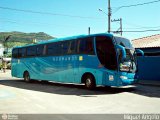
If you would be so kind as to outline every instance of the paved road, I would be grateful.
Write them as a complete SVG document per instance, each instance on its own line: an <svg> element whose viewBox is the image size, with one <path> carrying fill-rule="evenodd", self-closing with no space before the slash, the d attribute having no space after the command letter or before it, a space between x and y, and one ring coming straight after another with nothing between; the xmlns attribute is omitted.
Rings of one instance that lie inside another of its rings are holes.
<svg viewBox="0 0 160 120"><path fill-rule="evenodd" d="M9 71L8 73L0 73L0 113L12 113L14 114L19 113L23 114L30 113L34 114L37 113L41 114L42 113L62 113L60 114L67 113L75 113L73 114L80 113L89 113L93 114L98 113L160 113L160 87L139 85L135 86L131 86L127 88L109 88L99 87L92 91L84 89L84 86L80 85L49 83L40 82L36 81L31 83L26 83L21 79L11 78Z"/></svg>

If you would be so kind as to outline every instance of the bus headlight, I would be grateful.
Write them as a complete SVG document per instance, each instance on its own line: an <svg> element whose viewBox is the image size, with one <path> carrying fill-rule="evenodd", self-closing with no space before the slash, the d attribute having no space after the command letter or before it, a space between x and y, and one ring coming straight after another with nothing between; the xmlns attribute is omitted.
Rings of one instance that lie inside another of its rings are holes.
<svg viewBox="0 0 160 120"><path fill-rule="evenodd" d="M128 79L128 77L124 76L120 76L121 79Z"/></svg>
<svg viewBox="0 0 160 120"><path fill-rule="evenodd" d="M121 64L120 66L120 70L123 71L129 71L129 67L130 66Z"/></svg>

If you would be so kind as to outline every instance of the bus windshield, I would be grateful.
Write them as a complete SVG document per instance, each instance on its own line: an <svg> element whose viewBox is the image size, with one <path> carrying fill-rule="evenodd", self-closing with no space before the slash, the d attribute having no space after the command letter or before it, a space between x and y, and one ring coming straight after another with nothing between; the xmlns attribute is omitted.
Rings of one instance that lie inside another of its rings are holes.
<svg viewBox="0 0 160 120"><path fill-rule="evenodd" d="M106 68L110 70L116 70L117 68L117 60L116 53L113 42L111 38L106 36L97 36L96 39L96 49L98 58L101 64L102 65Z"/></svg>
<svg viewBox="0 0 160 120"><path fill-rule="evenodd" d="M118 62L120 71L131 72L135 72L136 70L136 61L134 55L135 50L132 45L130 41L130 40L124 38L116 37L115 38L116 43L124 47L125 47L126 53L126 59L123 60L122 57L122 51L120 50L116 51L118 52Z"/></svg>

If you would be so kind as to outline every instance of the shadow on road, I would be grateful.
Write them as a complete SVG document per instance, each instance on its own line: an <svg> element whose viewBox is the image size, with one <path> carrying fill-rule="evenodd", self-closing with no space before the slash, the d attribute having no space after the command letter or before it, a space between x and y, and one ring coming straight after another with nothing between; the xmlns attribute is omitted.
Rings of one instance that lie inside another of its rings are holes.
<svg viewBox="0 0 160 120"><path fill-rule="evenodd" d="M7 86L9 86L22 89L37 91L43 92L56 94L69 95L75 95L83 97L97 97L92 95L110 94L116 94L126 92L128 92L145 96L152 97L160 97L160 90L155 89L155 90L151 88L148 86L144 86L140 85L131 87L123 88L104 87L98 87L93 90L88 90L84 88L84 85L83 85L65 84L49 82L35 81L30 82L32 83L27 83L22 80L0 80L0 84Z"/></svg>

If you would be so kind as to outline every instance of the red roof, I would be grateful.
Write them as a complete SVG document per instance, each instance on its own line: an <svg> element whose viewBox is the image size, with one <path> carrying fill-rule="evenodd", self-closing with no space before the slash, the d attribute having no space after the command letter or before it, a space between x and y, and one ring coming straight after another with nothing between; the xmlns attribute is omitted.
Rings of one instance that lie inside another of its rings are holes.
<svg viewBox="0 0 160 120"><path fill-rule="evenodd" d="M154 35L145 37L132 40L133 46L136 48L143 48L156 47L160 47L160 34L158 34Z"/></svg>

